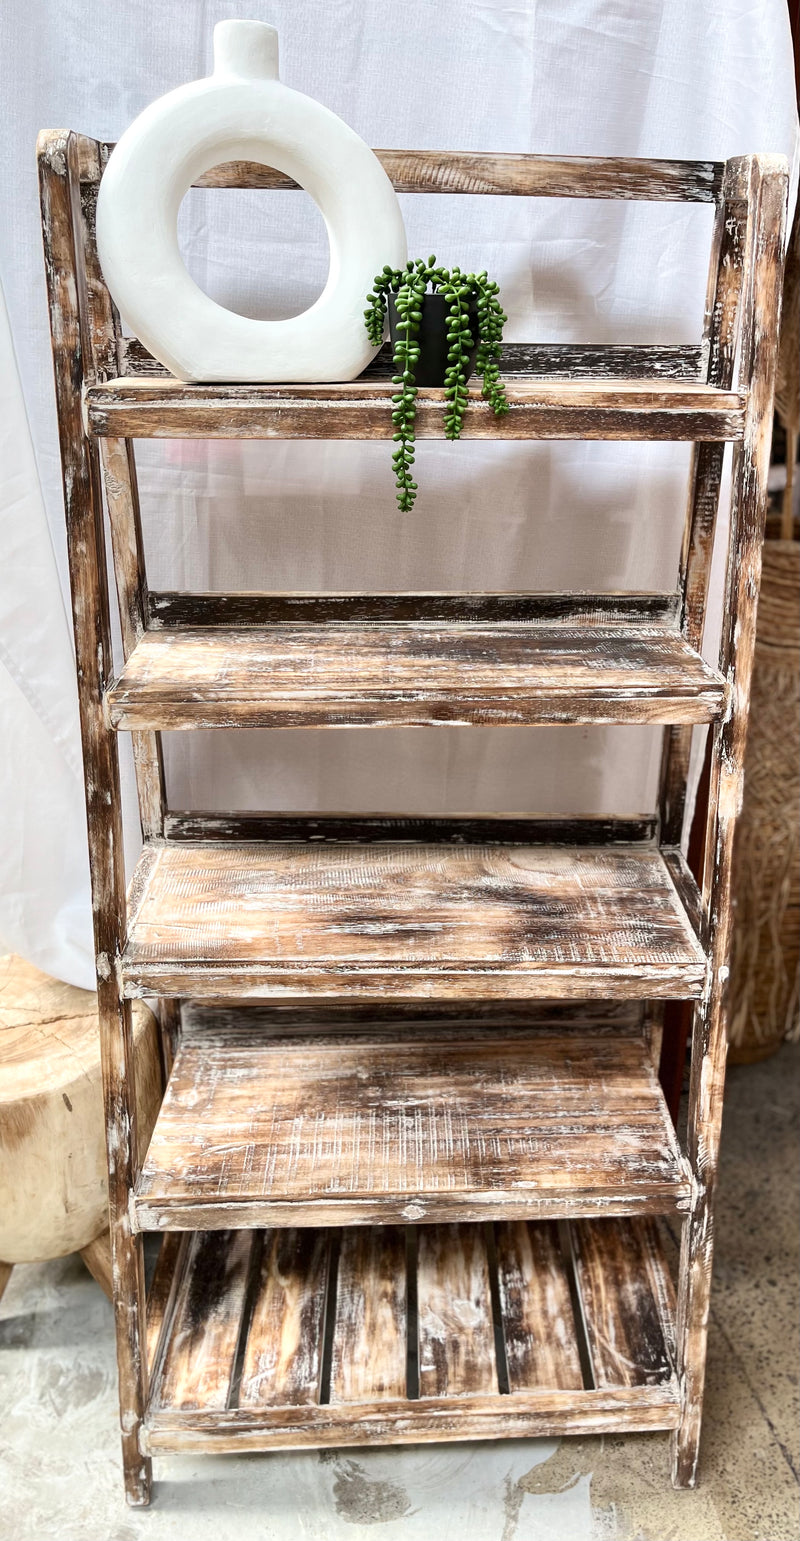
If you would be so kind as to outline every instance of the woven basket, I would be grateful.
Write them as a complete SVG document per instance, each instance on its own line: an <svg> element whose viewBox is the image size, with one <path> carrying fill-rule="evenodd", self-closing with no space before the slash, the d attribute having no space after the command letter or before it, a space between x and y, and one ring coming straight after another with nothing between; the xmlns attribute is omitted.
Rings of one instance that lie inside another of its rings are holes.
<svg viewBox="0 0 800 1541"><path fill-rule="evenodd" d="M798 969L800 962L800 542L769 539L765 545L745 767L744 799L737 834L734 863L734 917L729 1016L730 1059L741 1062L762 1059L774 1051L785 1036L798 1034Z"/></svg>

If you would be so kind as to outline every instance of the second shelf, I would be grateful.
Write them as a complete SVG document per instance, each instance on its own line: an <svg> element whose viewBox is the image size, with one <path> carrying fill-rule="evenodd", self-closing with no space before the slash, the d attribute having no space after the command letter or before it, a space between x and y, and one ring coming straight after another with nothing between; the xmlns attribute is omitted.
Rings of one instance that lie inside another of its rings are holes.
<svg viewBox="0 0 800 1541"><path fill-rule="evenodd" d="M588 999L697 998L703 991L708 963L696 929L697 889L678 852L662 852L648 843L595 846L400 843L219 842L195 840L146 846L131 882L127 943L120 963L126 994L208 998L489 999Z"/></svg>

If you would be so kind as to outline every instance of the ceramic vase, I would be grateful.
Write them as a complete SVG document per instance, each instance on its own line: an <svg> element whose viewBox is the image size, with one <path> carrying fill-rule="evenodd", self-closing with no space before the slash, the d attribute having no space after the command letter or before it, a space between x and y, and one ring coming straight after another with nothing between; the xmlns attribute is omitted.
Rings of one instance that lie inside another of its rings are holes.
<svg viewBox="0 0 800 1541"><path fill-rule="evenodd" d="M282 84L278 77L278 40L275 28L259 22L227 21L214 30L214 71L210 77L182 86L151 104L125 132L110 157L100 188L97 209L97 245L104 278L125 322L156 358L182 381L333 382L354 379L376 353L365 332L364 310L373 279L386 263L399 268L407 259L405 231L397 197L378 159L356 133L322 104ZM330 272L322 294L306 311L289 319L273 321L250 319L225 309L204 293L189 275L178 247L177 223L179 207L189 187L214 166L231 161L259 162L289 175L311 195L324 217L330 248Z"/></svg>

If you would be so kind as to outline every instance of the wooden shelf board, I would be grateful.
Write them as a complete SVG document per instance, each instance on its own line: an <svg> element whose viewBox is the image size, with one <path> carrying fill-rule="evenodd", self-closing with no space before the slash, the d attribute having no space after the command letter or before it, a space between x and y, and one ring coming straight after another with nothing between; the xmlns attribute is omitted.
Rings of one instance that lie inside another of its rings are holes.
<svg viewBox="0 0 800 1541"><path fill-rule="evenodd" d="M501 1437L676 1426L680 1409L674 1366L674 1296L657 1229L651 1220L588 1221L570 1229L543 1222L374 1228L342 1233L301 1230L194 1232L178 1255L165 1244L166 1266L175 1270L168 1288L155 1277L153 1292L169 1305L156 1311L150 1347L151 1387L142 1444L146 1451L219 1450ZM324 1350L326 1307L333 1312L329 1353ZM571 1294L581 1306L576 1321Z"/></svg>
<svg viewBox="0 0 800 1541"><path fill-rule="evenodd" d="M105 698L112 726L133 730L260 726L265 727L464 724L507 725L559 722L705 723L720 713L724 697L724 681L679 634L661 628L631 629L621 626L571 631L561 626L393 623L366 625L310 623L239 628L188 627L148 631L139 641Z"/></svg>
<svg viewBox="0 0 800 1541"><path fill-rule="evenodd" d="M394 432L390 380L367 376L345 384L185 384L172 378L123 376L84 388L84 420L88 433L101 437L347 438L356 439L391 439ZM742 438L746 398L741 393L683 380L553 380L515 375L506 382L509 411L498 419L482 396L480 384L471 384L462 437L501 440L619 438L623 439L724 441ZM418 439L445 439L445 399L441 389L422 389L418 392L415 431Z"/></svg>
<svg viewBox="0 0 800 1541"><path fill-rule="evenodd" d="M120 964L127 995L283 998L317 996L363 998L696 998L703 991L706 958L663 856L651 846L501 846L497 845L221 843L183 841L145 847L131 882L127 941Z"/></svg>
<svg viewBox="0 0 800 1541"><path fill-rule="evenodd" d="M636 1032L601 1034L515 1028L430 1026L417 1032L384 1026L354 1034L278 1035L244 1011L184 1034L134 1193L131 1210L138 1229L208 1229L236 1225L352 1225L547 1215L662 1212L687 1206L692 1191L644 1037Z"/></svg>

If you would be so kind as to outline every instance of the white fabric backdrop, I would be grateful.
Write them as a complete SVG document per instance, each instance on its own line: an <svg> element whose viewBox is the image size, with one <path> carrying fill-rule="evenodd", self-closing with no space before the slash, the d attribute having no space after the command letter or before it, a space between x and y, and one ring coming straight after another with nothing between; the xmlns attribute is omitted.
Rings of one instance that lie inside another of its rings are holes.
<svg viewBox="0 0 800 1541"><path fill-rule="evenodd" d="M753 150L782 151L797 162L797 127L786 0L493 0L406 0L401 7L370 0L249 0L244 9L222 0L6 0L0 18L5 121L0 139L5 207L0 229L0 265L12 328L2 347L0 653L2 832L0 836L0 939L61 978L90 986L93 976L77 721L66 605L66 564L33 150L39 127L70 127L114 139L151 99L210 68L212 24L241 13L274 22L280 30L282 79L327 103L373 145L717 159ZM422 445L418 455L420 496L411 516L395 510L387 445L175 442L139 446L146 546L153 588L670 588L674 580L688 451L671 445ZM176 735L167 745L168 790L174 806L440 811L638 812L653 805L660 741L655 729L399 730ZM502 286L510 339L693 342L699 337L711 211L700 207L425 197L403 199L411 252L491 270ZM191 270L214 297L254 315L279 316L304 308L323 285L328 253L321 219L305 194L193 192L182 211L184 249ZM133 857L138 835L132 798L125 831Z"/></svg>

